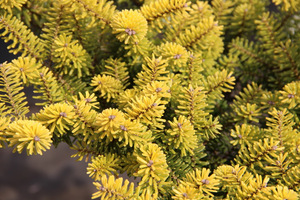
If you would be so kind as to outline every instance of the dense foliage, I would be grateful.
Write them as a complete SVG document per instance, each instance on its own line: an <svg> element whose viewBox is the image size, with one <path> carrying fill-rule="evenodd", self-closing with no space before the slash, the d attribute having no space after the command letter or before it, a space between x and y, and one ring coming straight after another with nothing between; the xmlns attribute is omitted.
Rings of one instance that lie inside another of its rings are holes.
<svg viewBox="0 0 300 200"><path fill-rule="evenodd" d="M42 155L50 146L65 142L74 150L74 157L88 162L87 173L93 180L98 191L91 198L112 199L258 199L295 200L299 198L300 182L300 25L300 0L212 0L208 1L168 0L117 0L113 1L99 0L0 0L0 36L5 42L9 42L8 48L11 53L19 55L17 59L0 64L0 148L12 147L13 152ZM41 111L35 113L30 112L26 95L22 89L32 86ZM139 178L138 186L118 176L124 172L130 176Z"/></svg>

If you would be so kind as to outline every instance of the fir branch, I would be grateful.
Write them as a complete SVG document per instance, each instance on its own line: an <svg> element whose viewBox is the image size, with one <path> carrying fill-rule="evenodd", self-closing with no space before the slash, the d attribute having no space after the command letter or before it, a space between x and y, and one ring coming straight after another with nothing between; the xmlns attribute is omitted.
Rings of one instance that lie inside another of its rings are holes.
<svg viewBox="0 0 300 200"><path fill-rule="evenodd" d="M190 121L192 125L201 124L205 121L204 117L209 114L202 109L206 106L205 99L206 101L206 96L204 90L203 92L203 87L194 87L191 85L188 86L190 87L186 87L182 88L183 93L178 96L178 104L179 102L178 108L175 112L178 114L186 116Z"/></svg>
<svg viewBox="0 0 300 200"><path fill-rule="evenodd" d="M202 61L198 56L196 58L194 55L190 55L189 59L188 60L188 66L186 70L184 71L187 75L188 83L191 84L197 84L197 82L196 81L200 79L201 74L200 73L203 69L200 67L199 66Z"/></svg>
<svg viewBox="0 0 300 200"><path fill-rule="evenodd" d="M252 179L249 180L249 184L247 185L245 184L241 184L241 190L238 190L238 192L236 196L240 199L250 200L264 197L264 193L269 191L269 187L268 189L267 186L269 179L267 176L263 179L262 180L262 176L256 174L256 177Z"/></svg>
<svg viewBox="0 0 300 200"><path fill-rule="evenodd" d="M70 5L60 1L55 1L54 3L53 1L53 6L48 9L46 17L46 21L42 30L43 32L41 35L45 42L45 47L47 50L46 54L47 60L44 61L48 61L43 64L48 67L52 66L53 60L52 62L53 56L54 48L53 44L54 40L58 37L59 33L67 32L72 26L70 24L70 15L69 17L70 11Z"/></svg>
<svg viewBox="0 0 300 200"><path fill-rule="evenodd" d="M185 11L189 4L186 0L159 0L155 2L152 2L148 5L144 5L140 8L141 12L145 17L148 21L153 21L159 19L159 18L168 16L169 14L176 13L181 13Z"/></svg>
<svg viewBox="0 0 300 200"><path fill-rule="evenodd" d="M280 42L278 46L275 50L275 55L278 56L277 60L280 65L280 69L282 72L286 71L289 72L289 76L291 76L292 77L290 78L288 77L283 77L288 75L285 73L282 74L283 80L286 80L286 82L290 82L291 78L296 79L296 80L300 80L300 76L298 68L297 49L297 48L290 39L285 42Z"/></svg>
<svg viewBox="0 0 300 200"><path fill-rule="evenodd" d="M113 29L113 33L118 35L116 36L120 41L125 43L126 44L135 44L141 42L145 36L147 32L147 22L145 18L140 12L131 10L125 10L115 14L110 25Z"/></svg>
<svg viewBox="0 0 300 200"><path fill-rule="evenodd" d="M0 0L0 6L1 8L6 10L10 13L12 13L14 8L18 8L16 9L21 10L22 6L29 0Z"/></svg>
<svg viewBox="0 0 300 200"><path fill-rule="evenodd" d="M219 0L214 0L210 3L212 4L212 8L213 10L217 21L220 21L220 24L225 26L225 28L227 27L226 24L227 26L230 22L230 15L232 12L234 7L235 2L231 1L232 0L227 1Z"/></svg>
<svg viewBox="0 0 300 200"><path fill-rule="evenodd" d="M6 135L5 132L6 132L8 127L11 122L11 119L6 117L5 118L6 112L2 112L5 111L2 109L5 109L6 110L4 103L0 103L0 111L2 111L0 118L0 148L5 148L5 147L7 143L7 139L5 135Z"/></svg>
<svg viewBox="0 0 300 200"><path fill-rule="evenodd" d="M142 65L142 71L137 74L137 77L134 82L135 82L135 84L139 86L146 85L154 81L164 81L168 80L167 75L168 74L167 67L167 61L161 57L156 58L154 55L155 54L152 54L152 58L146 57L145 58L145 64Z"/></svg>
<svg viewBox="0 0 300 200"><path fill-rule="evenodd" d="M209 118L207 118L203 125L200 126L199 131L201 132L201 136L204 140L208 140L213 139L217 137L216 135L220 134L221 128L222 130L222 126L219 122L218 118L213 119L212 115L209 115Z"/></svg>
<svg viewBox="0 0 300 200"><path fill-rule="evenodd" d="M78 137L83 137L83 141L87 141L87 143L88 143L95 139L93 136L96 131L97 131L97 127L95 125L96 118L97 116L97 112L93 110L92 111L92 107L97 107L97 103L95 106L95 100L94 94L90 95L87 91L86 97L85 99L81 98L80 100L73 97L75 101L74 104L75 118L74 120L75 122L73 126L72 133ZM83 97L83 96L80 92L80 96Z"/></svg>
<svg viewBox="0 0 300 200"><path fill-rule="evenodd" d="M217 91L228 92L231 90L229 89L233 89L232 85L234 85L235 78L233 77L232 76L232 72L227 73L226 69L221 72L218 72L212 76L208 77L207 80L208 82L205 87L206 91L206 95L210 96L212 93Z"/></svg>
<svg viewBox="0 0 300 200"><path fill-rule="evenodd" d="M225 165L224 165L217 167L217 168L214 172L217 178L221 180L221 189L222 191L226 191L228 196L236 196L236 194L237 190L241 188L243 183L244 184L248 184L249 180L253 178L252 174L248 172L246 166L241 166L237 165L233 166Z"/></svg>
<svg viewBox="0 0 300 200"><path fill-rule="evenodd" d="M289 188L290 189L292 189L296 191L299 191L300 187L300 169L299 165L297 165L291 168L288 168L286 172L283 177L283 179L285 183Z"/></svg>
<svg viewBox="0 0 300 200"><path fill-rule="evenodd" d="M93 86L95 87L94 91L98 91L101 93L100 97L104 97L108 100L106 101L109 102L111 98L116 98L123 89L123 87L121 81L111 76L103 75L104 76L99 75L98 76L94 76L91 82L91 86Z"/></svg>
<svg viewBox="0 0 300 200"><path fill-rule="evenodd" d="M265 138L262 142L262 140L257 141L252 144L244 145L240 150L238 155L235 159L236 163L250 167L250 169L256 172L258 172L256 168L257 167L263 168L263 163L265 158L274 157L276 157L277 154L285 148L277 145L281 142L277 141L273 141L275 140L272 138Z"/></svg>
<svg viewBox="0 0 300 200"><path fill-rule="evenodd" d="M293 129L294 124L295 124L293 120L293 115L290 113L285 109L281 111L274 108L269 114L273 117L271 118L266 117L267 121L267 125L269 128L269 130L267 130L274 138L278 138L281 147L285 147L285 150L288 151L296 136L293 136L294 134L297 135L296 130Z"/></svg>
<svg viewBox="0 0 300 200"><path fill-rule="evenodd" d="M278 31L283 28L286 23L287 23L288 19L290 19L293 15L293 13L289 13L287 14L281 19L281 23L280 24L275 30L275 32Z"/></svg>
<svg viewBox="0 0 300 200"><path fill-rule="evenodd" d="M82 7L98 19L108 25L109 24L111 23L111 18L115 11L115 6L114 6L112 1L106 2L106 0L99 0L101 1L93 0L71 0L76 3L79 4L79 7L84 6Z"/></svg>
<svg viewBox="0 0 300 200"><path fill-rule="evenodd" d="M279 92L281 95L279 98L283 104L288 105L288 109L294 109L298 108L300 103L299 100L300 100L299 95L300 95L298 91L300 91L300 83L299 81L295 81L287 84L283 87L283 91L279 91Z"/></svg>
<svg viewBox="0 0 300 200"><path fill-rule="evenodd" d="M264 61L260 56L256 49L257 49L253 42L249 42L248 40L241 38L237 37L239 38L234 39L231 44L231 48L233 48L245 55L250 56L248 57L252 58L259 63L260 63L264 66L270 67L269 64Z"/></svg>
<svg viewBox="0 0 300 200"><path fill-rule="evenodd" d="M265 170L271 172L271 175L272 179L276 179L278 181L276 182L281 182L286 176L287 173L290 168L288 167L291 166L292 160L287 158L288 154L289 153L280 153L278 156L273 159L266 159L267 161L270 165L268 166L266 166Z"/></svg>
<svg viewBox="0 0 300 200"><path fill-rule="evenodd" d="M234 1L235 6L234 7L233 15L230 19L230 31L228 34L233 36L240 37L246 36L248 38L252 36L254 31L255 31L255 25L252 23L259 18L266 9L267 3L267 1L253 0L249 1Z"/></svg>
<svg viewBox="0 0 300 200"><path fill-rule="evenodd" d="M86 83L82 82L80 79L65 77L61 75L57 76L59 77L56 76L57 79L59 84L64 90L64 99L67 100L71 100L73 96L77 94L78 92L82 92L83 89L88 87L87 86Z"/></svg>
<svg viewBox="0 0 300 200"><path fill-rule="evenodd" d="M44 48L42 43L39 38L32 33L24 24L24 23L19 20L15 16L8 14L9 15L4 15L0 16L0 29L4 29L4 31L0 34L6 43L7 42L11 40L14 42L7 47L9 48L11 53L15 54L20 53L22 53L22 56L30 55L32 57L37 59L41 58L41 52L42 52Z"/></svg>
<svg viewBox="0 0 300 200"><path fill-rule="evenodd" d="M91 159L91 163L88 164L87 170L87 174L91 177L96 181L98 181L100 180L102 176L111 175L113 174L118 175L117 169L118 171L119 166L119 162L120 162L117 156L113 154L108 154L104 155L100 155Z"/></svg>
<svg viewBox="0 0 300 200"><path fill-rule="evenodd" d="M0 90L2 93L0 96L1 102L3 102L7 103L7 107L9 112L16 118L26 117L24 116L29 112L29 108L25 105L27 105L26 97L24 92L20 92L25 88L21 85L23 84L21 80L17 76L12 69L11 65L9 64L3 63L5 64L0 64L0 86L1 86Z"/></svg>
<svg viewBox="0 0 300 200"><path fill-rule="evenodd" d="M9 126L6 133L7 139L9 142L9 146L14 148L13 152L19 151L17 153L21 153L25 148L27 152L27 155L38 154L42 155L42 151L44 151L50 148L52 141L51 139L52 135L48 129L39 122L38 121L28 120L17 120L12 123Z"/></svg>
<svg viewBox="0 0 300 200"><path fill-rule="evenodd" d="M91 58L90 56L83 47L79 44L77 40L73 40L71 36L65 34L61 34L53 41L54 43L52 47L53 49L52 55L53 55L52 61L53 61L55 68L57 68L59 72L59 74L68 74L70 75L77 74L78 78L80 78L84 75L89 75L89 68L91 68Z"/></svg>
<svg viewBox="0 0 300 200"><path fill-rule="evenodd" d="M275 3L275 5L280 5L282 10L284 10L284 11L293 13L299 11L299 7L300 5L299 1L295 0L272 0L273 3Z"/></svg>
<svg viewBox="0 0 300 200"><path fill-rule="evenodd" d="M59 88L57 80L53 75L53 74L48 68L44 67L36 74L36 79L33 80L33 84L35 87L34 93L43 94L40 96L33 96L33 98L44 100L46 101L41 103L36 103L36 105L40 105L51 104L62 101L63 100L62 91L60 87Z"/></svg>
<svg viewBox="0 0 300 200"><path fill-rule="evenodd" d="M278 33L275 32L276 27L274 27L274 24L276 23L273 22L274 18L268 13L264 13L260 20L255 21L258 26L257 29L258 27L259 34L263 37L259 38L265 43L265 47L269 49L273 49L278 46L278 42L280 39L280 34L279 36L280 31L277 31Z"/></svg>
<svg viewBox="0 0 300 200"><path fill-rule="evenodd" d="M121 61L121 59L116 59L110 58L105 61L105 63L106 63L104 67L105 68L103 72L101 73L112 76L113 77L121 82L123 86L123 88L125 88L130 84L128 83L129 75L128 70L126 66L126 63Z"/></svg>
<svg viewBox="0 0 300 200"><path fill-rule="evenodd" d="M180 33L179 37L176 40L177 43L180 44L187 49L195 49L199 46L200 46L202 50L206 48L203 48L209 46L210 42L212 42L214 37L219 36L221 33L222 27L217 25L219 24L214 20L213 16L208 18L205 18L195 26L192 26L183 33Z"/></svg>
<svg viewBox="0 0 300 200"><path fill-rule="evenodd" d="M69 148L76 151L76 153L70 156L73 157L78 157L77 160L80 161L85 157L85 161L86 163L89 159L91 155L92 158L95 157L102 155L91 146L92 145L88 146L89 145L85 142L78 142Z"/></svg>
<svg viewBox="0 0 300 200"><path fill-rule="evenodd" d="M101 179L101 184L97 182L92 183L97 187L98 191L93 194L92 199L95 199L100 197L102 199L106 199L110 198L115 199L122 199L124 200L133 198L134 187L134 183L130 183L130 187L129 185L129 181L127 180L126 179L123 183L123 178L119 178L117 179L112 175L107 179L107 175L103 175Z"/></svg>
<svg viewBox="0 0 300 200"><path fill-rule="evenodd" d="M129 102L129 106L124 109L128 114L128 115L131 119L135 119L137 120L148 125L158 126L162 127L160 123L165 121L165 119L161 118L163 115L165 109L165 105L161 103L161 98L159 98L155 95L152 95L148 96L137 96L131 101L133 102Z"/></svg>
<svg viewBox="0 0 300 200"><path fill-rule="evenodd" d="M168 65L170 66L171 70L175 72L176 71L186 65L186 63L188 59L189 54L185 48L178 44L174 43L166 42L157 47L154 53L157 57L162 56L162 58L168 61Z"/></svg>
<svg viewBox="0 0 300 200"><path fill-rule="evenodd" d="M75 13L73 13L72 16L73 20L74 18L76 31L77 38L79 42L80 45L83 46L84 46L84 41L83 43L84 37L84 32L83 28L85 27L81 27L80 19L77 19L77 17Z"/></svg>

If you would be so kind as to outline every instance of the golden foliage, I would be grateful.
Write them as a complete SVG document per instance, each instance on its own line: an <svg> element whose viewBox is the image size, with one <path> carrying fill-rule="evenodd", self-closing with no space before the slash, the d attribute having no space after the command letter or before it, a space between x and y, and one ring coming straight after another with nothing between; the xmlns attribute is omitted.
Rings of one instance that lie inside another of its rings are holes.
<svg viewBox="0 0 300 200"><path fill-rule="evenodd" d="M35 116L36 119L47 127L48 127L51 133L55 133L56 134L61 135L65 134L67 130L70 130L70 126L74 124L73 120L75 115L74 111L72 106L67 104L68 103L58 103L46 106L38 113Z"/></svg>
<svg viewBox="0 0 300 200"><path fill-rule="evenodd" d="M181 150L181 156L186 156L188 151L192 155L194 154L193 150L198 146L197 143L197 137L195 133L195 131L192 125L189 120L185 117L181 115L180 115L178 119L178 120L174 117L173 122L169 122L171 127L172 128L168 130L166 134L167 134L166 139L169 140L165 142L170 146L170 147Z"/></svg>
<svg viewBox="0 0 300 200"><path fill-rule="evenodd" d="M13 122L9 125L5 134L7 138L10 147L14 147L14 152L18 151L18 153L21 153L25 148L28 155L37 154L38 154L42 155L42 151L44 151L51 148L50 147L52 142L51 137L52 139L52 135L50 131L38 121L28 120L20 120Z"/></svg>
<svg viewBox="0 0 300 200"><path fill-rule="evenodd" d="M12 147L14 153L26 150L28 155L41 154L53 144L55 148L61 142L67 143L75 152L73 156L88 162L87 173L94 180L97 190L91 198L144 200L162 199L299 199L300 156L299 61L300 34L299 23L299 0L214 0L208 1L192 0L113 0L0 0L0 38L6 42L11 53L18 54L18 58L0 64L0 147ZM28 99L23 91L27 87L33 87L34 99L42 100L35 104L44 106L39 112L29 115ZM118 177L120 172L141 180L135 185Z"/></svg>
<svg viewBox="0 0 300 200"><path fill-rule="evenodd" d="M101 93L100 96L100 97L104 97L107 99L107 103L112 98L116 98L121 91L123 87L120 80L118 80L111 76L103 75L98 75L94 77L91 82L91 86L97 87L93 90L95 91L99 91Z"/></svg>
<svg viewBox="0 0 300 200"><path fill-rule="evenodd" d="M119 35L115 36L122 42L124 41L125 44L132 43L139 43L145 36L147 32L147 22L146 20L140 12L132 10L123 10L115 15L112 21L111 26L113 29L113 33Z"/></svg>
<svg viewBox="0 0 300 200"><path fill-rule="evenodd" d="M12 12L13 7L14 8L18 8L17 9L21 10L21 8L23 5L24 4L28 1L26 0L1 0L0 3L0 7L8 11L8 12Z"/></svg>
<svg viewBox="0 0 300 200"><path fill-rule="evenodd" d="M112 175L107 178L107 176L105 175L101 177L101 183L95 182L93 183L96 187L98 191L93 194L92 199L95 199L99 197L102 199L124 199L131 198L133 195L134 188L134 184L130 182L130 186L128 179L123 182L123 178L119 178L115 179L116 178Z"/></svg>

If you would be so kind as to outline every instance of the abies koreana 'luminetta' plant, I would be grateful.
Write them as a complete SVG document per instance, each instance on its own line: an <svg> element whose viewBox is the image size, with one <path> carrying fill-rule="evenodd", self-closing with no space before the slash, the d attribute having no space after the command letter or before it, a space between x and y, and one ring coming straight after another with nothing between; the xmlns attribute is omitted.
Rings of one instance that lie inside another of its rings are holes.
<svg viewBox="0 0 300 200"><path fill-rule="evenodd" d="M134 199L138 200L157 199L258 199L295 200L299 198L300 182L300 71L300 0L212 0L208 1L168 0L117 0L113 1L99 0L0 0L0 36L8 45L8 51L17 55L17 59L0 63L0 148L12 147L13 152L42 155L50 146L65 142L74 150L74 157L88 162L87 173L94 181L97 191L91 195L93 199ZM22 89L30 86L34 88L34 98L39 100L37 105L43 107L36 113L30 112L27 98ZM136 185L118 176L125 172L128 176L139 178Z"/></svg>

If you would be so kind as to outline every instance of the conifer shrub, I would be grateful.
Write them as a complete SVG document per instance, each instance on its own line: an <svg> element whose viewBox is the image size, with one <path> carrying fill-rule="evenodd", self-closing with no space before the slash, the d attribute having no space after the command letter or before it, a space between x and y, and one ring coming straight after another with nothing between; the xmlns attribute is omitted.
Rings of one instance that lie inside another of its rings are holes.
<svg viewBox="0 0 300 200"><path fill-rule="evenodd" d="M208 1L168 0L117 0L113 1L99 0L0 0L0 37L6 42L10 42L8 48L11 53L19 55L17 59L0 64L0 148L11 148L13 152L27 152L28 156L36 154L42 155L52 145L56 146L63 142L68 144L78 160L88 162L87 173L94 181L97 192L90 195L94 199L132 199L136 200L159 199L282 199L295 200L299 198L300 180L300 72L300 0L212 0ZM36 113L30 112L26 95L22 90L30 86L34 88L34 98L40 101L36 104L42 108ZM122 172L139 179L137 186L119 177Z"/></svg>

